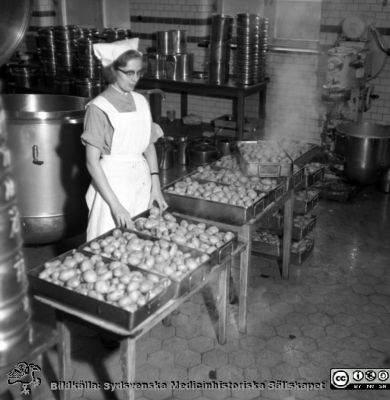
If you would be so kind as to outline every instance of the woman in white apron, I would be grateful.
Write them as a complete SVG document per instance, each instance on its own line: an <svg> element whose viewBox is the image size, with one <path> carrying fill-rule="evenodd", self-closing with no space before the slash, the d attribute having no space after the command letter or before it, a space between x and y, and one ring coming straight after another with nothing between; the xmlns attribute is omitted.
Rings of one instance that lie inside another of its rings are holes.
<svg viewBox="0 0 390 400"><path fill-rule="evenodd" d="M86 199L89 210L89 217L87 231L87 240L91 240L116 226L131 227L131 218L150 207L155 201L162 210L167 207L161 191L154 141L163 134L160 127L152 122L149 106L145 98L133 90L140 77L142 70L142 54L138 50L138 38L109 43L94 44L94 52L110 75L110 86L88 104L86 113L82 140L86 147L87 168L92 178L92 182L87 192Z"/></svg>

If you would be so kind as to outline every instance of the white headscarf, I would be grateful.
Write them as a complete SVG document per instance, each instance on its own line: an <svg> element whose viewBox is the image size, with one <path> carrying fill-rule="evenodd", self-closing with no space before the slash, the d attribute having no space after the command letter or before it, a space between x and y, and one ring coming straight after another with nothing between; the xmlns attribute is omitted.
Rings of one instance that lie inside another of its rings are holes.
<svg viewBox="0 0 390 400"><path fill-rule="evenodd" d="M103 67L106 67L110 65L120 56L124 53L129 50L138 50L139 38L130 38L132 39L127 39L110 43L97 43L93 45L94 52L96 57L102 62Z"/></svg>

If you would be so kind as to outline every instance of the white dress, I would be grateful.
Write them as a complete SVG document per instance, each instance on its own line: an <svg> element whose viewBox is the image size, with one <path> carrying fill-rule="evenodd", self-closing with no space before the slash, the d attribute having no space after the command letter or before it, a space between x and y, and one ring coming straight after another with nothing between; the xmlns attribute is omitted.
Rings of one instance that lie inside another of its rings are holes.
<svg viewBox="0 0 390 400"><path fill-rule="evenodd" d="M112 189L121 203L128 211L132 217L146 210L150 199L151 183L150 171L146 160L143 155L150 142L151 118L149 106L145 98L139 93L131 92L136 106L136 111L130 112L119 112L108 100L101 96L94 99L91 103L100 108L107 116L114 130L110 155L103 155L100 161L103 170ZM116 226L109 206L96 190L92 182L88 189L86 199L89 210L89 217L87 231L87 242L112 229Z"/></svg>

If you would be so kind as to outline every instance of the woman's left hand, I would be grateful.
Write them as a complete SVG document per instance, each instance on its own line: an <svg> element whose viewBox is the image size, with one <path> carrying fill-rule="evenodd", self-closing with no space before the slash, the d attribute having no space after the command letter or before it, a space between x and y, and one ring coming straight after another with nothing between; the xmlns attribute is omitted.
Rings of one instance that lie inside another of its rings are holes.
<svg viewBox="0 0 390 400"><path fill-rule="evenodd" d="M154 204L155 201L162 212L163 211L168 208L168 205L165 200L162 193L161 189L158 187L153 187L151 191L151 194L148 208L151 208Z"/></svg>

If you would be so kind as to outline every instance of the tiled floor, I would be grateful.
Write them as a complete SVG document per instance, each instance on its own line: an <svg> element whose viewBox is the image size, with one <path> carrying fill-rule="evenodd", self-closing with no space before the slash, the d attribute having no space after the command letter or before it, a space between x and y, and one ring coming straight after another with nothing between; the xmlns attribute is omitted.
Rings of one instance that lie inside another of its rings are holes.
<svg viewBox="0 0 390 400"><path fill-rule="evenodd" d="M247 335L239 334L237 328L237 305L229 306L228 340L225 345L218 345L210 317L208 303L200 293L187 302L172 317L172 326L158 325L137 343L137 379L142 382L199 381L247 382L256 381L265 385L273 379L291 382L325 382L325 390L257 389L166 389L137 391L138 399L283 399L340 400L363 399L385 400L390 398L390 392L344 391L330 391L329 386L330 368L343 367L377 368L390 366L390 195L384 195L374 189L362 191L353 204L321 201L316 211L318 222L315 234L316 245L312 256L301 266L292 266L289 280L280 281L274 262L253 257L253 267L250 272L249 307ZM121 373L117 350L111 351L104 349L94 331L74 324L72 331L73 337L73 381L121 382ZM116 395L109 390L72 390L72 399L96 400L115 399ZM52 249L27 249L28 264L32 265L49 254ZM49 390L47 381L33 391L35 400L56 398ZM52 311L36 305L36 317L41 320L50 320ZM54 350L49 353L50 366L57 371L56 354ZM209 292L204 292L207 301Z"/></svg>

